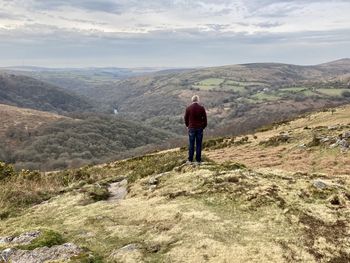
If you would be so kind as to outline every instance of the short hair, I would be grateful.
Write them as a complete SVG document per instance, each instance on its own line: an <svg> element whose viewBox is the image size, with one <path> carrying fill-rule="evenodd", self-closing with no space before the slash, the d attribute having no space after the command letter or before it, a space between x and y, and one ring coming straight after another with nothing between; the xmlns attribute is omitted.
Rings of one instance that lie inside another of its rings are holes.
<svg viewBox="0 0 350 263"><path fill-rule="evenodd" d="M192 102L198 102L199 100L199 96L198 95L194 95L192 98Z"/></svg>

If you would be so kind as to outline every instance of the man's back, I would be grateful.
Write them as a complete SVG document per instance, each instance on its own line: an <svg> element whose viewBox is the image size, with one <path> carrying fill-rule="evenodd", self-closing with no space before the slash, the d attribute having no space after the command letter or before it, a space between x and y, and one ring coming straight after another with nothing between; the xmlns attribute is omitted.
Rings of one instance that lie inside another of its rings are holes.
<svg viewBox="0 0 350 263"><path fill-rule="evenodd" d="M207 124L207 119L206 112L203 106L202 106L195 102L186 108L185 119L185 123L188 128L202 128L202 129L206 128Z"/></svg>

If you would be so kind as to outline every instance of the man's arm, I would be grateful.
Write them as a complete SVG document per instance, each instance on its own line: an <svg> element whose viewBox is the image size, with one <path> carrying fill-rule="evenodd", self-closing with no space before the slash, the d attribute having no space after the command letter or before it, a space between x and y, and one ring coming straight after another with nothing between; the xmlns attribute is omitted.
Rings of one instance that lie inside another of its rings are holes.
<svg viewBox="0 0 350 263"><path fill-rule="evenodd" d="M207 126L207 117L205 108L203 106L203 118L204 128L208 127Z"/></svg>
<svg viewBox="0 0 350 263"><path fill-rule="evenodd" d="M184 118L186 127L190 126L189 125L189 111L187 107L186 110Z"/></svg>

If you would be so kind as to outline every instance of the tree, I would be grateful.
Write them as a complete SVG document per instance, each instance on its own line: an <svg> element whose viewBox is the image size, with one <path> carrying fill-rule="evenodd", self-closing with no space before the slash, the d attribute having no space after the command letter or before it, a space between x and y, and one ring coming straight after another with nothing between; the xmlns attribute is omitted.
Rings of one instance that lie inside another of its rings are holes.
<svg viewBox="0 0 350 263"><path fill-rule="evenodd" d="M342 94L342 96L346 98L350 98L350 91L343 91Z"/></svg>

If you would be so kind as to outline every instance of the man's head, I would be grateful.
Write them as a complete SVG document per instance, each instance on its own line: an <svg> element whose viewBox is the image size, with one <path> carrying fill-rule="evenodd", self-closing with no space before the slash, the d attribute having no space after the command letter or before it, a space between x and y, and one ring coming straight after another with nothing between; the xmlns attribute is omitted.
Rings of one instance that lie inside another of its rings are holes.
<svg viewBox="0 0 350 263"><path fill-rule="evenodd" d="M192 98L192 102L199 102L199 96L198 95L194 95Z"/></svg>

